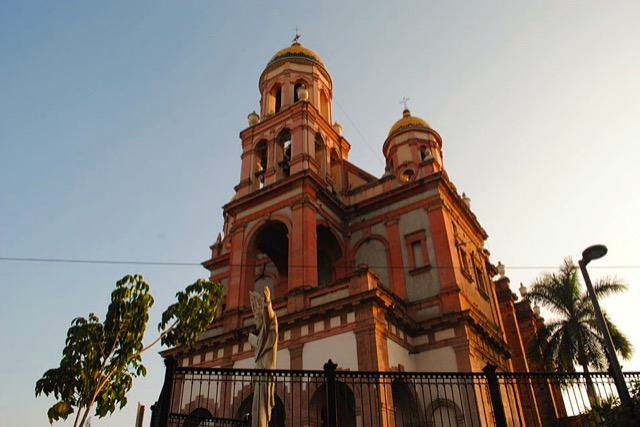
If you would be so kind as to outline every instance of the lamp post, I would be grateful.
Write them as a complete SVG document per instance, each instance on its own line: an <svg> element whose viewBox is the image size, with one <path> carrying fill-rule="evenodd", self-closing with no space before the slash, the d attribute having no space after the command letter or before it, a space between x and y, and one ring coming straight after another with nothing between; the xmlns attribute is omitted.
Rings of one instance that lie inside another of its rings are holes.
<svg viewBox="0 0 640 427"><path fill-rule="evenodd" d="M585 249L582 254L582 258L579 262L579 266L584 279L591 300L598 325L601 330L603 337L607 356L614 377L614 381L620 398L621 403L624 408L630 408L631 401L629 392L620 367L611 336L603 315L588 273L586 267L590 261L601 258L606 255L608 249L603 245L594 245Z"/></svg>

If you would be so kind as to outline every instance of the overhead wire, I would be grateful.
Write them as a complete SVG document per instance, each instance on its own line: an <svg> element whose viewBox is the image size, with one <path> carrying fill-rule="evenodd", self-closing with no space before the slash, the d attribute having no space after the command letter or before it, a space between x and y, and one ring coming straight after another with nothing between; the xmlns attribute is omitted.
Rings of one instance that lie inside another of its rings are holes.
<svg viewBox="0 0 640 427"><path fill-rule="evenodd" d="M381 159L379 155L373 148L369 143L362 133L341 105L338 100L334 98L333 101L337 104L339 108L353 127L359 135L369 149L374 155L376 159L380 162L382 166L385 166L385 162Z"/></svg>
<svg viewBox="0 0 640 427"><path fill-rule="evenodd" d="M22 257L0 257L0 261L32 262L64 263L85 264L100 264L123 265L149 265L172 266L200 266L200 263L188 262L176 262L154 261L136 261L114 260L84 259L74 259L52 258Z"/></svg>
<svg viewBox="0 0 640 427"><path fill-rule="evenodd" d="M90 259L29 257L0 257L0 261L52 263L85 264L124 265L174 266L188 267L195 266L202 266L202 263L196 262L164 261L145 261ZM557 269L559 266L531 265L532 266L520 265L512 266L506 265L507 270L532 270ZM590 265L589 269L640 269L640 265ZM390 270L395 269L412 270L415 268L408 266L368 265L372 269L385 269ZM439 270L452 269L460 269L463 267L449 267L428 265L426 268ZM295 268L317 267L316 265L294 264L288 264L288 267ZM224 265L229 266L244 267L248 264L234 264L230 263Z"/></svg>

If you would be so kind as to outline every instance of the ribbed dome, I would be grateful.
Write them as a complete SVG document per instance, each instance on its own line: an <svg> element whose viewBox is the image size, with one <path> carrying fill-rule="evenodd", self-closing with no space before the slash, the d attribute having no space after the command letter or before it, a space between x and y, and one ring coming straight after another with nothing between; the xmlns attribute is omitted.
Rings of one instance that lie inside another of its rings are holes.
<svg viewBox="0 0 640 427"><path fill-rule="evenodd" d="M424 128L431 129L431 126L424 120L420 118L411 116L410 110L406 109L403 112L403 117L395 123L391 128L388 134L389 138L393 134L401 130L408 128Z"/></svg>
<svg viewBox="0 0 640 427"><path fill-rule="evenodd" d="M298 42L294 42L292 45L279 51L272 57L266 67L268 67L278 61L283 60L299 59L308 60L315 62L324 67L324 64L321 58L314 52L304 47Z"/></svg>

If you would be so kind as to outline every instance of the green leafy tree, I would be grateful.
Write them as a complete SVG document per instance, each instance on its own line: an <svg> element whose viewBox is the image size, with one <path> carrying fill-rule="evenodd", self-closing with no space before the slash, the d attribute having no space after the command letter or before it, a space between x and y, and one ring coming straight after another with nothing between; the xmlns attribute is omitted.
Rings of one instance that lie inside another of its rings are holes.
<svg viewBox="0 0 640 427"><path fill-rule="evenodd" d="M159 336L147 346L143 346L143 339L149 316L149 311L154 301L149 291L149 286L140 275L126 275L117 283L103 323L93 312L86 318L79 317L73 320L67 334L60 367L47 370L35 386L36 397L42 394L54 396L57 401L47 412L50 424L61 419L65 420L76 411L74 427L83 426L95 404L95 416L103 417L126 405L126 395L132 386L134 377L147 375L142 360L142 354L159 343L169 346L181 345L192 346L211 323L224 293L224 287L219 283L201 278L176 295L178 301L166 309L158 326Z"/></svg>
<svg viewBox="0 0 640 427"><path fill-rule="evenodd" d="M578 268L570 258L566 258L558 272L544 274L533 282L525 298L548 309L555 317L544 324L538 331L535 344L541 351L543 362L547 369L557 372L575 372L575 366L579 365L587 375L590 367L604 371L607 367L603 341L588 293L582 291L582 286L578 277ZM615 324L609 321L605 313L605 317L615 348L624 359L629 359L633 351L631 343ZM598 299L626 290L626 285L618 279L608 277L594 282L594 289ZM595 397L593 386L587 376L589 397Z"/></svg>

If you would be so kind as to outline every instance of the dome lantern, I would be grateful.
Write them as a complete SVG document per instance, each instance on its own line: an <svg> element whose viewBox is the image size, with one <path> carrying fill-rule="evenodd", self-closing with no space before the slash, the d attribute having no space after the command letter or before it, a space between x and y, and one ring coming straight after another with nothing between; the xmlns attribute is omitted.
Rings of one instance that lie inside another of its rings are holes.
<svg viewBox="0 0 640 427"><path fill-rule="evenodd" d="M409 109L405 108L403 112L403 117L399 120L395 122L389 130L388 137L391 137L394 133L410 128L420 128L431 129L431 126L424 120L420 118L412 116Z"/></svg>
<svg viewBox="0 0 640 427"><path fill-rule="evenodd" d="M292 44L274 54L268 62L259 79L259 88L262 95L261 108L261 115L263 119L276 114L300 101L309 102L328 123L332 124L332 82L322 59L313 51L303 46L299 41L299 37L297 33Z"/></svg>
<svg viewBox="0 0 640 427"><path fill-rule="evenodd" d="M390 128L388 136L383 145L382 150L389 170L392 174L397 175L401 182L412 182L413 178L408 180L404 172L411 168L416 178L438 171L442 169L442 141L440 135L431 127L429 123L421 118L413 116L406 105L407 98L403 98L404 108L401 118L394 123Z"/></svg>

